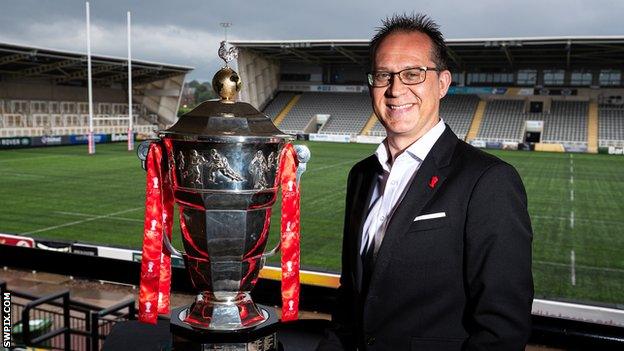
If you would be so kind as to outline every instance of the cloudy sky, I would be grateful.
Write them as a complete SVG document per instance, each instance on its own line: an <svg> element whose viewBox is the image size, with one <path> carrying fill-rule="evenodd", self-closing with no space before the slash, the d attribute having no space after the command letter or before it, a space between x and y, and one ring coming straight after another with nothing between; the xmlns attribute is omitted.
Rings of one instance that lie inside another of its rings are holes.
<svg viewBox="0 0 624 351"><path fill-rule="evenodd" d="M421 12L429 14L439 23L447 38L613 35L624 35L624 0L508 0L484 0L462 1L440 0L387 0L381 1L351 0L317 0L313 1L283 0L187 0L174 1L152 0L129 1L113 0L91 0L92 48L94 54L126 56L126 12L131 10L133 23L133 58L195 67L190 79L209 80L219 64L215 51L224 35L219 22L233 22L228 35L231 40L325 39L365 39L370 37L382 18L397 12ZM85 7L83 0L0 0L0 41L59 49L86 52Z"/></svg>

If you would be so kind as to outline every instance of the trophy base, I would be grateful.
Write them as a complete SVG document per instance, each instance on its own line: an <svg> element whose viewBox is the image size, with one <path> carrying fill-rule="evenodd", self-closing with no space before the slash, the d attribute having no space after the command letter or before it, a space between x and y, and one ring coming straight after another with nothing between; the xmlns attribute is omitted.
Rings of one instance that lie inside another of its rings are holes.
<svg viewBox="0 0 624 351"><path fill-rule="evenodd" d="M172 310L170 325L173 338L173 350L196 351L228 350L229 351L278 351L282 349L278 347L277 333L278 319L275 311L270 307L261 305L257 305L266 319L264 322L256 326L244 329L228 331L223 331L207 330L194 328L183 322L185 315L188 310L189 306L180 307Z"/></svg>
<svg viewBox="0 0 624 351"><path fill-rule="evenodd" d="M191 304L189 309L184 310L179 317L187 324L196 329L202 329L216 331L229 331L244 329L260 325L265 322L268 315L260 310L253 301L249 293L241 292L234 295L222 295L218 298L212 293L202 293L198 295L195 302Z"/></svg>

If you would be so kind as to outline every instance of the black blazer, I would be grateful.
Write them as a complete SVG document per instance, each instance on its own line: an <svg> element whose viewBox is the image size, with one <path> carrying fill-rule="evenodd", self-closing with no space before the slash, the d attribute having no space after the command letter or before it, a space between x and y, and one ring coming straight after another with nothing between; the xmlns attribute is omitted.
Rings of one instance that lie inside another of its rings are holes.
<svg viewBox="0 0 624 351"><path fill-rule="evenodd" d="M382 170L374 154L353 166L348 178L342 260L342 271L338 302L333 314L332 327L319 346L319 350L460 350L523 350L529 336L533 288L531 268L531 251L532 231L528 214L526 194L519 175L512 166L459 140L448 126L433 147L410 184L405 196L396 209L389 223L375 263L367 293L361 286L362 264L359 253L362 230L375 179ZM414 221L416 216L444 212L443 217Z"/></svg>

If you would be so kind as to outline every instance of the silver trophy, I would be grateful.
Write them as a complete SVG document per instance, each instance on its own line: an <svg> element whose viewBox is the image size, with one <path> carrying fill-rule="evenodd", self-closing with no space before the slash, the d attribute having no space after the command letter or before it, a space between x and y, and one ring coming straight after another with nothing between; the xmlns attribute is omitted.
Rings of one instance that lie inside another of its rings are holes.
<svg viewBox="0 0 624 351"><path fill-rule="evenodd" d="M257 307L250 295L266 258L278 250L280 245L269 251L265 251L269 230L272 206L276 200L278 185L277 173L282 149L293 137L283 133L263 114L247 103L235 102L235 97L241 86L239 75L226 65L236 52L224 50L222 45L220 53L226 64L213 78L213 88L221 97L221 101L207 101L181 117L172 127L159 133L160 141L165 147L175 200L180 209L180 223L184 252L177 251L165 237L165 246L174 254L184 258L187 273L198 294L194 304L180 309L173 309L172 331L175 321L182 321L181 329L216 333L238 332L260 326L268 320L272 311ZM298 178L309 157L309 151L298 146L300 154L307 159L300 159Z"/></svg>

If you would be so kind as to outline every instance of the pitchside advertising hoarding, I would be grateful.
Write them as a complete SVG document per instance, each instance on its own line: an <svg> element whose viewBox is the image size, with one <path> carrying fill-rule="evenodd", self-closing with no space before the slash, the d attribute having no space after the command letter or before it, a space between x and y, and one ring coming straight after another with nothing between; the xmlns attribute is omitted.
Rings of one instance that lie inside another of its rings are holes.
<svg viewBox="0 0 624 351"><path fill-rule="evenodd" d="M7 149L51 146L88 144L88 135L64 135L62 136L49 136L27 137L20 137L0 138L0 149ZM94 139L96 143L100 143L123 142L128 140L128 135L124 133L119 133L117 134L94 134ZM146 135L135 133L135 140L139 141L147 139Z"/></svg>
<svg viewBox="0 0 624 351"><path fill-rule="evenodd" d="M448 90L448 94L452 95L465 94L488 95L493 94L498 95L502 95L507 92L507 88L503 87L469 87L451 86Z"/></svg>
<svg viewBox="0 0 624 351"><path fill-rule="evenodd" d="M35 242L33 238L27 237L0 233L0 244L15 246L34 248L35 246Z"/></svg>

